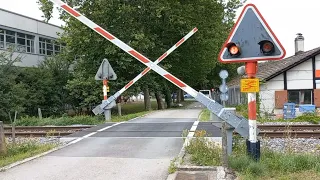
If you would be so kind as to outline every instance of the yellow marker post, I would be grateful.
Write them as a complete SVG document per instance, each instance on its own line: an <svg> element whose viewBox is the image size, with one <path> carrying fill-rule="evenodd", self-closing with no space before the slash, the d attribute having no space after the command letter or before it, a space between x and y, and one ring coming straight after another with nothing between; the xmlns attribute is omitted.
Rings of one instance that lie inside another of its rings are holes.
<svg viewBox="0 0 320 180"><path fill-rule="evenodd" d="M250 79L241 79L241 92L246 93L259 92L260 88L259 90L259 79L257 78L252 78Z"/></svg>

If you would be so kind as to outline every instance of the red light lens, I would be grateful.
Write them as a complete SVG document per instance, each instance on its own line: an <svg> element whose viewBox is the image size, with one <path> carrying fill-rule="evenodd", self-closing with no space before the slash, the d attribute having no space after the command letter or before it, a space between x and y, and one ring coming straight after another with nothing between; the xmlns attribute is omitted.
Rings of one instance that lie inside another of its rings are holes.
<svg viewBox="0 0 320 180"><path fill-rule="evenodd" d="M273 45L271 42L267 42L263 44L262 48L263 52L269 53L268 52L272 51L274 46Z"/></svg>
<svg viewBox="0 0 320 180"><path fill-rule="evenodd" d="M233 55L235 55L239 53L239 48L236 46L234 45L229 48L229 52Z"/></svg>

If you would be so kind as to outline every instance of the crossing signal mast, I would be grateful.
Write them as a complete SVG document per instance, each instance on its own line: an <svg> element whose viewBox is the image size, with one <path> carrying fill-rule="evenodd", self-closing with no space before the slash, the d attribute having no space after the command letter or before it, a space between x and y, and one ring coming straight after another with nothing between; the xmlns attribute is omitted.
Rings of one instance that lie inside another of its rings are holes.
<svg viewBox="0 0 320 180"><path fill-rule="evenodd" d="M248 153L257 160L260 158L260 142L257 138L256 109L256 93L259 92L259 80L256 76L258 69L258 61L271 60L280 60L285 57L286 51L265 20L257 8L254 4L247 4L244 8L222 48L219 54L219 60L223 63L231 63L244 62L246 66L237 68L238 73L242 75L246 73L247 78L241 80L241 92L248 93L248 110L249 138L247 141L247 147Z"/></svg>

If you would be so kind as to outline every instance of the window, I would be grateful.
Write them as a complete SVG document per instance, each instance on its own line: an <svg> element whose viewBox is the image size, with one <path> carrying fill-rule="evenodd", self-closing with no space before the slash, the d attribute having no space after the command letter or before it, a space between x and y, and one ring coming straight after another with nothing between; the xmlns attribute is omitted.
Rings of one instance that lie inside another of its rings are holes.
<svg viewBox="0 0 320 180"><path fill-rule="evenodd" d="M0 48L3 49L4 49L4 30L2 29L0 29Z"/></svg>
<svg viewBox="0 0 320 180"><path fill-rule="evenodd" d="M5 31L6 37L5 35L6 39L6 49L10 48L14 48L15 46L16 40L15 36L15 32L13 31L7 30Z"/></svg>
<svg viewBox="0 0 320 180"><path fill-rule="evenodd" d="M25 53L26 52L30 53L34 53L34 42L35 36L30 35L13 31L9 30L0 29L0 49L16 48L17 51Z"/></svg>
<svg viewBox="0 0 320 180"><path fill-rule="evenodd" d="M39 40L39 53L45 55L51 55L60 53L60 52L63 47L63 46L53 40L40 37Z"/></svg>
<svg viewBox="0 0 320 180"><path fill-rule="evenodd" d="M312 90L289 90L288 93L288 101L292 103L299 104L297 105L302 104L312 104Z"/></svg>

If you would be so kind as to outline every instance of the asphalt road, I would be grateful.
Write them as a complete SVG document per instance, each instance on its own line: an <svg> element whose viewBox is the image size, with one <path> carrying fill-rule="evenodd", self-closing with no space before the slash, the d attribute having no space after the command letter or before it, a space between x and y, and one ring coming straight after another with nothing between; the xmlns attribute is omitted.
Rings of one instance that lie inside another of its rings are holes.
<svg viewBox="0 0 320 180"><path fill-rule="evenodd" d="M182 135L182 131L190 129L194 121L196 121L201 110L198 103L196 106L192 105L190 109L168 110L155 112L147 116L133 120L120 124L111 123L92 128L82 132L71 135L70 138L77 138L91 135L90 137L84 138L80 141L60 150L56 151L45 156L26 163L0 173L0 180L56 180L60 179L67 180L80 180L84 179L105 180L165 180L168 174L168 168L171 160L179 154L183 144ZM198 128L213 131L213 136L219 136L217 128L200 123Z"/></svg>

